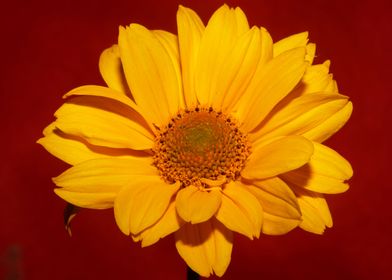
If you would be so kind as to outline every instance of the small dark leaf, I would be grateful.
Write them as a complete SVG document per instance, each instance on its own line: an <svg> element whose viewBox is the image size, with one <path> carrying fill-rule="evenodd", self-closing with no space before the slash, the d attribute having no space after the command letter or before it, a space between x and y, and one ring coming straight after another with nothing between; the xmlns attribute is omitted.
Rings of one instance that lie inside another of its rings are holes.
<svg viewBox="0 0 392 280"><path fill-rule="evenodd" d="M68 202L66 206L64 209L64 222L65 228L69 235L72 236L71 227L71 222L72 220L80 210L81 208L76 206L69 203Z"/></svg>

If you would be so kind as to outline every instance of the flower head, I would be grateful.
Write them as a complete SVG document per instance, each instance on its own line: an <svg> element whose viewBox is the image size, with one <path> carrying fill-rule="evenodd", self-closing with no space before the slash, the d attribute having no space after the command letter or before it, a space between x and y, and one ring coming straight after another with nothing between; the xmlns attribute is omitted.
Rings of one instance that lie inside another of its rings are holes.
<svg viewBox="0 0 392 280"><path fill-rule="evenodd" d="M314 65L315 45L309 42L307 32L294 35L274 43L267 31L261 27L249 27L246 17L240 8L232 9L225 5L214 13L206 26L192 10L180 6L177 15L178 35L159 30L150 30L136 24L120 28L118 44L104 51L99 60L100 71L107 86L82 86L67 93L65 103L55 114L56 120L44 130L44 136L39 141L49 152L73 166L53 180L57 186L55 193L68 202L80 207L98 209L113 208L116 221L122 232L145 246L153 245L161 238L174 233L177 250L188 265L200 275L208 276L212 273L223 275L229 265L233 242L232 235L234 231L253 239L262 233L274 235L284 234L298 226L305 230L320 234L333 223L323 194L343 193L349 187L345 181L353 175L350 164L336 152L321 143L339 130L350 117L352 106L347 97L339 94L336 83L329 72L329 61Z"/></svg>

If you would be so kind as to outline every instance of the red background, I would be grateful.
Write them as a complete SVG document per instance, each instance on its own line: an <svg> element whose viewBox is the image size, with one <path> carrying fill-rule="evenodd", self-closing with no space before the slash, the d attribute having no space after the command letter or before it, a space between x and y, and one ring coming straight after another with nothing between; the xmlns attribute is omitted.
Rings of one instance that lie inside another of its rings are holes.
<svg viewBox="0 0 392 280"><path fill-rule="evenodd" d="M171 236L153 246L143 249L121 233L115 225L112 210L98 211L85 211L74 220L73 227L74 236L69 238L63 228L62 213L65 203L54 195L50 178L62 172L67 166L50 155L34 142L41 136L41 131L53 119L52 115L62 102L61 96L70 89L83 84L103 84L98 71L98 58L101 51L116 42L118 26L138 22L152 29L163 29L176 32L175 16L179 1L101 1L46 1L18 0L1 3L0 28L1 33L0 86L1 155L0 184L0 277L18 274L25 279L185 279L185 265L177 253ZM391 279L392 248L391 203L392 187L389 182L391 119L391 21L388 17L392 12L390 1L343 1L339 0L321 1L226 1L233 6L240 5L245 12L251 24L265 26L276 40L297 32L308 30L312 41L317 44L317 62L332 59L332 71L338 81L341 92L350 96L354 104L354 113L348 124L327 143L351 161L355 174L351 182L351 189L345 194L328 197L335 226L320 237L298 229L284 236L263 236L254 242L236 235L231 265L222 279ZM195 9L205 22L222 1L180 1L185 5Z"/></svg>

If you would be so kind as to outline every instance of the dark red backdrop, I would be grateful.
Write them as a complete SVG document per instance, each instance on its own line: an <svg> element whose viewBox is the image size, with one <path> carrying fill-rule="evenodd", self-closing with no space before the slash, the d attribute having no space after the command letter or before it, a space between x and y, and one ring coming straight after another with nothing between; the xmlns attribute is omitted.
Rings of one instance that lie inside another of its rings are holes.
<svg viewBox="0 0 392 280"><path fill-rule="evenodd" d="M185 265L177 254L171 236L154 246L142 249L119 231L114 222L112 211L86 211L76 218L73 226L74 236L69 238L63 228L62 213L64 202L54 195L51 179L65 169L66 165L51 156L35 143L44 127L52 120L52 114L62 102L61 95L73 87L85 84L102 84L97 65L99 54L105 48L116 42L118 26L137 22L154 29L176 30L175 15L179 1L100 1L58 1L16 0L1 4L0 27L1 32L0 87L1 144L0 195L0 278L14 271L19 271L25 279L185 279ZM222 279L391 279L392 248L391 203L392 187L389 182L391 119L391 64L391 22L387 15L392 13L389 1L332 0L328 1L245 1L227 1L228 5L240 5L248 16L250 23L265 26L275 39L306 30L310 31L310 39L317 44L318 63L328 58L332 60L332 68L342 93L349 95L354 102L354 113L348 125L328 142L352 162L355 174L349 191L343 195L329 196L329 202L335 226L320 237L297 229L285 236L274 237L264 236L253 242L236 235L231 265ZM185 5L194 8L205 21L223 1L180 1Z"/></svg>

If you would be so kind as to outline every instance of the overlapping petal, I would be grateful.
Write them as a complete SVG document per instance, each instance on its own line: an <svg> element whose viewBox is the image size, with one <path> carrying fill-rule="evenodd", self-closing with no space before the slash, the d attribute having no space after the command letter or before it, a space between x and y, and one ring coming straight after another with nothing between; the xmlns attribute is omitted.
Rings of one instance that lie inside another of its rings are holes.
<svg viewBox="0 0 392 280"><path fill-rule="evenodd" d="M285 52L299 47L304 47L307 45L308 41L308 32L301 32L284 38L274 43L273 48L273 53L274 57L276 57Z"/></svg>
<svg viewBox="0 0 392 280"><path fill-rule="evenodd" d="M324 145L314 142L313 141L314 148L314 152L309 162L305 166L281 175L283 179L293 185L317 192L331 194L340 193L346 191L349 186L345 181L349 179L353 175L353 171L349 162L332 149Z"/></svg>
<svg viewBox="0 0 392 280"><path fill-rule="evenodd" d="M52 122L44 131L44 137L38 140L37 143L41 144L48 152L65 162L71 165L75 165L92 159L105 158L126 158L136 156L146 157L148 154L143 151L138 151L127 149L118 149L92 145L82 138L76 136L68 135L56 128L56 124Z"/></svg>
<svg viewBox="0 0 392 280"><path fill-rule="evenodd" d="M333 81L334 83L333 76L329 72L330 61L326 61L322 64L312 65L307 68L300 82L296 88L295 88L291 94L291 96L297 96L315 93L316 92L323 92L338 93L334 88Z"/></svg>
<svg viewBox="0 0 392 280"><path fill-rule="evenodd" d="M160 126L166 124L171 117L177 113L181 103L182 91L181 77L178 76L180 66L178 61L174 60L172 55L173 49L166 49L167 45L162 44L162 37L140 25L132 24L127 28L120 27L119 42L120 55L122 60L126 79L136 103L144 112L149 112L146 117L150 123Z"/></svg>
<svg viewBox="0 0 392 280"><path fill-rule="evenodd" d="M253 141L253 146L256 147L269 139L282 136L293 135L302 135L318 126L342 109L348 103L348 98L342 95L320 92L298 97L292 100L289 100L287 104L279 104L262 123L256 133L249 134Z"/></svg>
<svg viewBox="0 0 392 280"><path fill-rule="evenodd" d="M233 106L245 90L251 79L255 71L262 54L261 32L259 28L254 27L238 38L225 59L220 66L215 83L215 89L212 98L212 105L214 108L226 110Z"/></svg>
<svg viewBox="0 0 392 280"><path fill-rule="evenodd" d="M350 118L353 108L352 102L348 102L345 106L327 119L321 123L319 125L304 133L303 132L303 136L314 141L322 143L334 134L340 129L341 129L348 120Z"/></svg>
<svg viewBox="0 0 392 280"><path fill-rule="evenodd" d="M263 225L262 229L263 233L274 235L284 234L298 226L301 220L301 214L297 200L295 195L288 185L278 178L274 178L261 181L253 181L251 185L246 185L247 189L258 199L263 209L263 214L265 218L263 221Z"/></svg>
<svg viewBox="0 0 392 280"><path fill-rule="evenodd" d="M175 232L180 229L184 222L178 215L176 209L176 204L174 198L166 210L166 211L160 219L154 224L150 227L141 232L138 237L141 241L142 248L143 247L149 246L154 244L162 238L166 237L166 236Z"/></svg>
<svg viewBox="0 0 392 280"><path fill-rule="evenodd" d="M232 238L232 232L214 218L206 222L194 225L187 223L183 226L175 233L176 243L176 247L180 255L186 262L189 267L200 275L206 277L207 277L214 272L217 276L222 276L226 270L230 262L233 243Z"/></svg>
<svg viewBox="0 0 392 280"><path fill-rule="evenodd" d="M123 187L132 184L140 175L144 179L148 176L159 178L157 170L151 165L153 160L149 157L134 157L130 156L126 158L101 158L85 161L70 168L57 177L53 179L56 185L65 189L68 191L93 193L106 192L111 192L118 193Z"/></svg>
<svg viewBox="0 0 392 280"><path fill-rule="evenodd" d="M300 227L304 230L317 234L322 234L326 227L332 227L333 224L332 219L327 202L326 201L322 194L317 193L294 187L293 188L297 195L298 203L300 207L302 215L302 221Z"/></svg>
<svg viewBox="0 0 392 280"><path fill-rule="evenodd" d="M250 156L248 162L242 171L241 176L247 179L255 179L257 180L269 178L295 169L301 167L309 161L313 152L313 146L312 142L301 136L289 136L280 138L265 145L258 147Z"/></svg>
<svg viewBox="0 0 392 280"><path fill-rule="evenodd" d="M54 190L55 193L64 200L76 206L84 208L99 209L103 209L112 208L115 199L117 194L114 192L101 192L97 193L81 192L67 191L69 190L59 188Z"/></svg>
<svg viewBox="0 0 392 280"><path fill-rule="evenodd" d="M181 60L181 68L185 102L188 107L193 107L197 105L197 99L195 89L195 74L201 40L205 27L198 15L192 10L180 5L177 14L178 41Z"/></svg>
<svg viewBox="0 0 392 280"><path fill-rule="evenodd" d="M221 204L222 196L220 189L206 190L202 190L192 185L182 189L177 193L176 202L176 207L177 211L180 216L184 221L189 222L193 224L204 222L208 220L215 215Z"/></svg>
<svg viewBox="0 0 392 280"><path fill-rule="evenodd" d="M106 155L96 152L88 148L84 143L73 138L68 137L63 133L61 131L57 130L54 124L50 124L44 131L44 137L39 139L37 143L41 144L47 151L56 157L69 164L74 165L84 161L96 158L105 157Z"/></svg>
<svg viewBox="0 0 392 280"><path fill-rule="evenodd" d="M216 93L220 84L219 77L221 73L224 69L222 67L224 63L228 58L239 37L249 30L249 26L246 17L240 8L231 9L226 5L224 5L213 14L208 23L201 38L199 51L195 73L195 88L197 99L202 106L207 106L211 105L212 99Z"/></svg>
<svg viewBox="0 0 392 280"><path fill-rule="evenodd" d="M246 91L237 104L235 108L235 113L242 124L242 127L245 132L249 132L258 126L258 125L271 110L280 101L295 87L302 77L305 70L308 64L305 60L305 48L297 48L283 53L268 62L262 69L259 74L254 76Z"/></svg>
<svg viewBox="0 0 392 280"><path fill-rule="evenodd" d="M124 234L128 235L131 233L136 235L157 222L165 213L168 208L172 198L179 188L179 183L169 185L162 180L157 176L141 176L136 178L126 186L120 190L114 202L114 211L116 222L119 227Z"/></svg>
<svg viewBox="0 0 392 280"><path fill-rule="evenodd" d="M262 224L262 208L259 202L254 195L249 192L240 182L236 181L237 182L231 182L224 186L221 206L216 214L216 218L231 230L242 234L252 239L259 236Z"/></svg>

